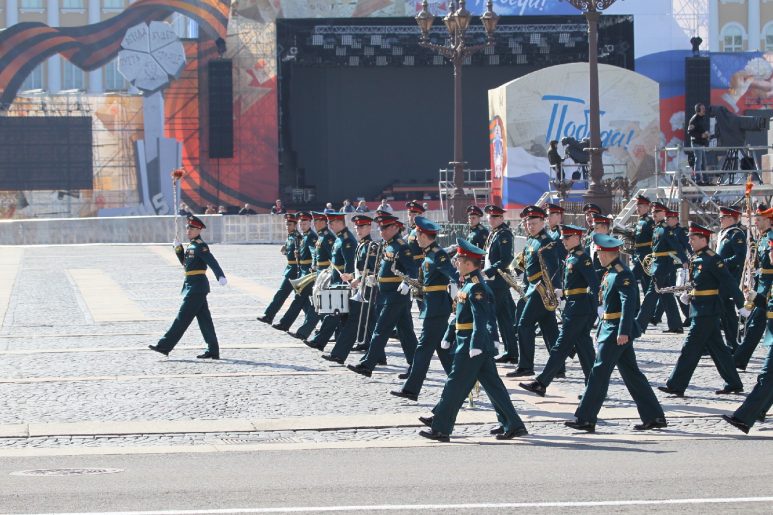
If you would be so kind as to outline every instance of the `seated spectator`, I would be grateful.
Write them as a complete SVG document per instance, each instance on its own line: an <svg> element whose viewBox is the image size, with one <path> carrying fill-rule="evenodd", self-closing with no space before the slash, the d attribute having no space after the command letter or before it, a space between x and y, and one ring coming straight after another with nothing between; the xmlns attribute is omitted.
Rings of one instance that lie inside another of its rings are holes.
<svg viewBox="0 0 773 515"><path fill-rule="evenodd" d="M204 214L208 215L212 215L217 214L217 211L213 204L208 204L205 209Z"/></svg>
<svg viewBox="0 0 773 515"><path fill-rule="evenodd" d="M332 213L336 212L335 211L331 202L327 202L325 207L323 211L324 214Z"/></svg>
<svg viewBox="0 0 773 515"><path fill-rule="evenodd" d="M249 203L245 203L243 208L239 210L239 215L253 215L257 214L255 210L252 209L250 204Z"/></svg>
<svg viewBox="0 0 773 515"><path fill-rule="evenodd" d="M369 212L369 208L364 200L360 200L354 212L363 213Z"/></svg>
<svg viewBox="0 0 773 515"><path fill-rule="evenodd" d="M179 209L178 214L182 216L188 216L194 213L192 211L190 208L186 203L182 202L180 205Z"/></svg>
<svg viewBox="0 0 773 515"><path fill-rule="evenodd" d="M273 205L271 209L271 214L278 215L282 215L286 213L286 210L282 204L282 202L280 199L276 199L274 207Z"/></svg>
<svg viewBox="0 0 773 515"><path fill-rule="evenodd" d="M228 214L227 210L226 210L225 206L221 205L218 208L218 214L223 215Z"/></svg>
<svg viewBox="0 0 773 515"><path fill-rule="evenodd" d="M424 211L429 210L429 204L426 202L423 203L423 208L426 210Z"/></svg>
<svg viewBox="0 0 773 515"><path fill-rule="evenodd" d="M377 208L377 210L385 211L389 212L393 212L392 206L387 202L386 198L381 198L381 202Z"/></svg>
<svg viewBox="0 0 773 515"><path fill-rule="evenodd" d="M341 209L341 212L350 213L355 211L354 205L353 207L349 199L345 199L343 205Z"/></svg>

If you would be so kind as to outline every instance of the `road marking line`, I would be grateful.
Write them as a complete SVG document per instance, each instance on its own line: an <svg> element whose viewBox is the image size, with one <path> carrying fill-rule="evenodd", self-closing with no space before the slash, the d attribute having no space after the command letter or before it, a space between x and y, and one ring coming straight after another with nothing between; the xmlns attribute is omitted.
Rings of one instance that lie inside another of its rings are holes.
<svg viewBox="0 0 773 515"><path fill-rule="evenodd" d="M97 513L105 515L217 515L245 513L263 514L268 513L350 512L397 511L448 510L468 510L483 509L487 510L545 508L578 508L668 505L742 504L773 502L773 497L737 497L735 498L701 498L645 500L567 501L496 503L432 504L398 504L319 506L222 509L138 511L108 512L82 512L62 513L58 515L91 515Z"/></svg>
<svg viewBox="0 0 773 515"><path fill-rule="evenodd" d="M2 247L0 250L0 326L3 325L6 313L9 306L11 296L15 283L17 274L21 264L24 254L24 249L13 247Z"/></svg>
<svg viewBox="0 0 773 515"><path fill-rule="evenodd" d="M20 350L10 351L0 351L0 355L26 355L49 354L80 353L90 353L95 352L99 353L112 352L147 352L147 347L116 347L86 348L46 349ZM249 344L228 346L220 345L220 349L237 350L265 350L288 349L295 349L307 351L308 347L301 345L297 342L262 344ZM184 345L177 345L174 350L199 350L202 346ZM157 333L149 333L149 335L157 335Z"/></svg>
<svg viewBox="0 0 773 515"><path fill-rule="evenodd" d="M127 296L121 286L110 277L101 269L68 269L67 271L78 289L91 315L92 319L97 322L132 321L146 320L147 318L138 305Z"/></svg>

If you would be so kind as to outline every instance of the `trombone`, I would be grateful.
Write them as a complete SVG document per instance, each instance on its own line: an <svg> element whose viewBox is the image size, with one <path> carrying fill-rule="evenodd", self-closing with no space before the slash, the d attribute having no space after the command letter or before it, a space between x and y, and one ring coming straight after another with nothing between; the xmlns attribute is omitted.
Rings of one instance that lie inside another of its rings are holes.
<svg viewBox="0 0 773 515"><path fill-rule="evenodd" d="M364 344L366 337L366 332L369 325L369 321L376 288L376 284L372 285L367 299L364 297L370 272L368 266L370 260L370 256L375 255L373 270L374 277L377 272L383 253L383 243L370 241L368 245L365 263L363 269L361 281L357 292L352 296L352 300L356 301L361 303L357 326L355 346ZM363 311L367 311L364 317L364 327L363 324Z"/></svg>

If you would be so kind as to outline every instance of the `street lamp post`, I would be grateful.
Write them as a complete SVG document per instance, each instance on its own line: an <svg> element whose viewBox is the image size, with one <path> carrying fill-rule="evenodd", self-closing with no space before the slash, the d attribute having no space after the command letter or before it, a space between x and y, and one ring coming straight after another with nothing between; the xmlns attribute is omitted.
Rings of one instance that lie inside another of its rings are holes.
<svg viewBox="0 0 773 515"><path fill-rule="evenodd" d="M449 13L443 20L449 34L448 44L442 45L430 43L429 34L435 18L429 11L427 0L422 2L422 11L415 17L421 32L419 45L432 50L452 62L454 70L454 161L448 164L454 169L454 188L449 199L448 210L449 221L460 223L466 221L466 207L471 202L464 190L464 172L462 124L462 70L465 57L480 51L486 47L494 44L494 34L499 17L493 11L493 1L488 0L487 11L480 17L487 36L487 42L482 45L467 46L465 39L472 16L466 8L466 0L453 1L449 2Z"/></svg>
<svg viewBox="0 0 773 515"><path fill-rule="evenodd" d="M600 131L600 114L598 60L598 24L601 12L611 6L617 0L565 0L578 9L584 12L588 25L590 92L589 106L591 146L589 150L591 167L590 172L591 181L587 192L585 196L587 201L595 203L608 212L612 209L612 199L610 191L603 184L604 171L603 167Z"/></svg>

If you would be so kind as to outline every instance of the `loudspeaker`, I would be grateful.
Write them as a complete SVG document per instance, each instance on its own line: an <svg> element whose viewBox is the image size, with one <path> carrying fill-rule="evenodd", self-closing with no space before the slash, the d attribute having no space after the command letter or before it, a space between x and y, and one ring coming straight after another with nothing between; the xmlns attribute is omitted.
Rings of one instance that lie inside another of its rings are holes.
<svg viewBox="0 0 773 515"><path fill-rule="evenodd" d="M687 57L685 61L685 117L687 122L695 112L694 108L697 103L703 103L708 108L710 104L711 97L710 78L710 58L706 57Z"/></svg>
<svg viewBox="0 0 773 515"><path fill-rule="evenodd" d="M209 114L209 158L233 158L233 99L232 62L229 58L208 61L208 78L209 94L208 98Z"/></svg>

